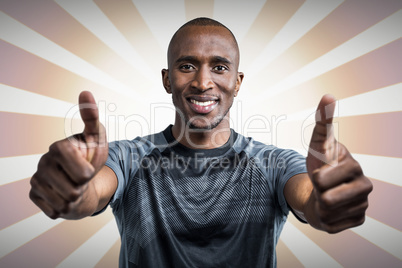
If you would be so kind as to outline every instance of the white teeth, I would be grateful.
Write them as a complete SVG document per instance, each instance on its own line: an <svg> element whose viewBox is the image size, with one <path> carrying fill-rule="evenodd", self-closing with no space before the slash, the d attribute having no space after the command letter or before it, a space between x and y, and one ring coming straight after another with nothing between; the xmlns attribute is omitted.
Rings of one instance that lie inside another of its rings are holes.
<svg viewBox="0 0 402 268"><path fill-rule="evenodd" d="M216 101L211 101L201 102L191 99L191 102L197 105L202 106L207 106L212 104Z"/></svg>

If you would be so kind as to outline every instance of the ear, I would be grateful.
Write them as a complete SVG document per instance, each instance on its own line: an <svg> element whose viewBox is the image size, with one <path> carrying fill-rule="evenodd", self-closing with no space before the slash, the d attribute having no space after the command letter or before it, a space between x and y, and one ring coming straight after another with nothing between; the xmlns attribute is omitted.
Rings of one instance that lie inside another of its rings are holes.
<svg viewBox="0 0 402 268"><path fill-rule="evenodd" d="M239 89L240 91L240 87L242 83L244 77L244 73L240 72L238 72L236 83L234 96L236 97L238 94Z"/></svg>
<svg viewBox="0 0 402 268"><path fill-rule="evenodd" d="M162 79L163 85L167 93L170 94L172 93L171 88L169 76L169 70L167 69L162 69Z"/></svg>

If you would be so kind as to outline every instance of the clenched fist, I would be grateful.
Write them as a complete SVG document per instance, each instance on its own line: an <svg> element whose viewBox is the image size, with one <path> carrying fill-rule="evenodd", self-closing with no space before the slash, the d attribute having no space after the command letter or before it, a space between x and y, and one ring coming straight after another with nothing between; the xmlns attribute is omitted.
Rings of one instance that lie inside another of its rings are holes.
<svg viewBox="0 0 402 268"><path fill-rule="evenodd" d="M98 110L94 98L90 92L82 92L79 97L79 104L81 117L85 125L84 131L80 134L75 135L63 140L57 141L51 145L48 152L42 156L38 165L38 169L31 179L31 185L30 198L46 215L53 219L60 217L73 219L94 213L98 204L96 188L91 181L104 165L108 154L108 146L106 138L105 128L99 121Z"/></svg>
<svg viewBox="0 0 402 268"><path fill-rule="evenodd" d="M314 226L330 233L335 233L353 227L360 225L364 222L365 216L365 212L368 206L368 195L372 190L372 184L368 178L364 175L358 162L353 158L344 145L338 142L334 137L332 122L335 105L335 101L332 96L327 95L322 98L317 110L316 117L316 123L311 140L306 164L309 176L313 185L313 192L309 202L310 209L309 222Z"/></svg>

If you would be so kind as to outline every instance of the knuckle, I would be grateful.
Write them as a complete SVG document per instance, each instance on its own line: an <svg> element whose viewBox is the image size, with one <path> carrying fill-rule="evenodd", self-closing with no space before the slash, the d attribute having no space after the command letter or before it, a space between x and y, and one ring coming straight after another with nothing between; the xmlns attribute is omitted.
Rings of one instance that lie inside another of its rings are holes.
<svg viewBox="0 0 402 268"><path fill-rule="evenodd" d="M365 219L365 215L363 215L358 222L358 225L360 225L364 224L366 217Z"/></svg>
<svg viewBox="0 0 402 268"><path fill-rule="evenodd" d="M60 152L61 143L62 142L58 141L50 145L49 149L49 153L53 155L58 155Z"/></svg>
<svg viewBox="0 0 402 268"><path fill-rule="evenodd" d="M73 188L68 194L68 201L73 202L77 200L82 194L82 190L79 188Z"/></svg>
<svg viewBox="0 0 402 268"><path fill-rule="evenodd" d="M369 204L367 199L362 203L361 208L361 209L364 213L368 208Z"/></svg>
<svg viewBox="0 0 402 268"><path fill-rule="evenodd" d="M44 213L50 218L54 220L58 218L59 218L60 214L57 212L53 210Z"/></svg>
<svg viewBox="0 0 402 268"><path fill-rule="evenodd" d="M346 227L337 225L338 224L326 224L328 225L323 225L325 226L324 231L325 231L330 234L333 234L338 233L346 229Z"/></svg>
<svg viewBox="0 0 402 268"><path fill-rule="evenodd" d="M362 169L359 163L360 162L358 162L355 160L353 160L352 165L352 170L357 173L362 173Z"/></svg>
<svg viewBox="0 0 402 268"><path fill-rule="evenodd" d="M373 185L371 181L366 177L364 177L365 187L365 191L368 195L371 191L372 193L373 187Z"/></svg>
<svg viewBox="0 0 402 268"><path fill-rule="evenodd" d="M38 167L37 165L38 171L41 170L46 169L49 165L50 160L51 162L52 157L51 157L49 152L45 154L40 158L40 159L38 163Z"/></svg>
<svg viewBox="0 0 402 268"><path fill-rule="evenodd" d="M36 204L37 197L36 194L35 194L33 189L31 189L29 193L29 196L30 200Z"/></svg>
<svg viewBox="0 0 402 268"><path fill-rule="evenodd" d="M330 221L332 217L331 218L331 213L328 212L328 210L321 208L320 207L319 214L322 223L328 224Z"/></svg>
<svg viewBox="0 0 402 268"><path fill-rule="evenodd" d="M325 185L322 174L322 171L318 171L313 174L313 176L312 180L315 187L320 191L324 191L325 189Z"/></svg>
<svg viewBox="0 0 402 268"><path fill-rule="evenodd" d="M65 214L69 212L70 210L70 202L64 201L61 206L59 211L61 212L59 213Z"/></svg>
<svg viewBox="0 0 402 268"><path fill-rule="evenodd" d="M38 183L37 181L37 177L35 176L36 174L35 175L31 177L30 181L31 189L33 189L37 188Z"/></svg>
<svg viewBox="0 0 402 268"><path fill-rule="evenodd" d="M334 234L340 232L341 230L335 227L330 227L327 231L327 233L332 234Z"/></svg>
<svg viewBox="0 0 402 268"><path fill-rule="evenodd" d="M80 174L77 179L77 182L80 184L84 184L92 179L92 178L94 174L94 172L90 170L86 169L84 170L80 173Z"/></svg>
<svg viewBox="0 0 402 268"><path fill-rule="evenodd" d="M326 208L330 208L334 206L336 203L336 199L331 195L332 194L326 193L321 196L321 201L322 205Z"/></svg>

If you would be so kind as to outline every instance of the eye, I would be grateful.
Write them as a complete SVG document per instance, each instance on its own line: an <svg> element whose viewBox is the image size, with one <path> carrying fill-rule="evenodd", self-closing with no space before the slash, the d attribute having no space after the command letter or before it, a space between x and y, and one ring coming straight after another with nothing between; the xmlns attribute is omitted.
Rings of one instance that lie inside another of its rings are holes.
<svg viewBox="0 0 402 268"><path fill-rule="evenodd" d="M179 67L181 69L179 70L189 71L195 69L194 66L193 66L189 64L184 64Z"/></svg>
<svg viewBox="0 0 402 268"><path fill-rule="evenodd" d="M213 70L219 72L223 72L229 69L225 66L223 65L218 65L214 67Z"/></svg>

